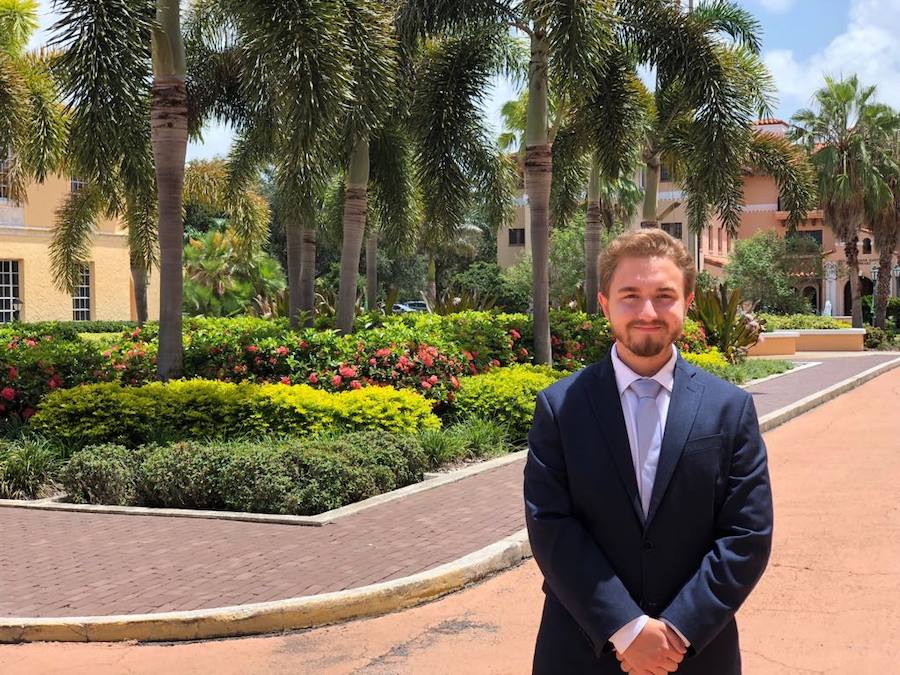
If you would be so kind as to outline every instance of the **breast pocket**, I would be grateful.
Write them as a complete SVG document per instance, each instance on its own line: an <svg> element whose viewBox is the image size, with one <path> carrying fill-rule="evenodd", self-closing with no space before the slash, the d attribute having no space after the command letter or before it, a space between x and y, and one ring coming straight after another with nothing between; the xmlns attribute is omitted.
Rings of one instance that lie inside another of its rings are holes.
<svg viewBox="0 0 900 675"><path fill-rule="evenodd" d="M721 452L723 445L723 439L721 433L712 435L689 439L684 448L683 454L684 456L716 451Z"/></svg>

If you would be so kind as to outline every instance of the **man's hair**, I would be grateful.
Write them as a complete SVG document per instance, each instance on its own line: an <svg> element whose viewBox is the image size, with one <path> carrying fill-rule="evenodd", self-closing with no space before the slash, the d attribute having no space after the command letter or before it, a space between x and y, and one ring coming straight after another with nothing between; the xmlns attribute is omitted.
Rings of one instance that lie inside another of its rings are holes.
<svg viewBox="0 0 900 675"><path fill-rule="evenodd" d="M622 234L612 241L602 254L599 261L599 291L608 298L612 278L618 265L623 258L637 258L666 257L672 260L683 273L685 298L693 291L697 275L697 271L693 260L683 243L659 228L647 228Z"/></svg>

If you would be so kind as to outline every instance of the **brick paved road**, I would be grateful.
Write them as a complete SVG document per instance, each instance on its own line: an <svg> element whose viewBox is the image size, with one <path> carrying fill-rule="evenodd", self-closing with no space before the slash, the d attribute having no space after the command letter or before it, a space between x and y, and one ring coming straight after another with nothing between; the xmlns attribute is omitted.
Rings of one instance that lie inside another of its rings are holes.
<svg viewBox="0 0 900 675"><path fill-rule="evenodd" d="M53 512L0 508L0 616L72 616L156 612L205 608L266 601L339 590L402 577L454 560L520 530L524 526L521 499L521 461L489 472L375 507L319 528L205 520ZM800 373L785 376L752 388L761 415L892 358L890 354L832 359Z"/></svg>

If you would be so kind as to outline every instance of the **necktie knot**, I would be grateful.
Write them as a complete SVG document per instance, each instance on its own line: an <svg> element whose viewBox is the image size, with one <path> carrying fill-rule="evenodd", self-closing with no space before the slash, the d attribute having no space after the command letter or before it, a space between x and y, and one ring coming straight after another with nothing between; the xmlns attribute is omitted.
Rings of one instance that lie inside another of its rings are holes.
<svg viewBox="0 0 900 675"><path fill-rule="evenodd" d="M632 389L637 395L639 399L656 398L662 385L657 380L649 378L642 378L636 380L630 385Z"/></svg>

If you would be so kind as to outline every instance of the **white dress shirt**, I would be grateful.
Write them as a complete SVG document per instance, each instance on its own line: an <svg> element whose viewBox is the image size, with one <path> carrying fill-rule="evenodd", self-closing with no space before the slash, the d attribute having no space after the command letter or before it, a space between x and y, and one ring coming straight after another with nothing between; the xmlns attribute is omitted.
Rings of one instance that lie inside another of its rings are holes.
<svg viewBox="0 0 900 675"><path fill-rule="evenodd" d="M625 422L628 439L639 492L642 503L648 503L653 487L659 460L663 432L665 428L674 380L674 372L678 351L672 344L672 356L661 369L651 377L661 385L656 401L659 413L660 427L650 446L644 466L639 466L637 434L635 418L638 404L638 395L630 388L633 382L643 377L632 370L619 358L615 344L610 352ZM643 615L626 624L609 638L618 653L623 654L643 629L649 619L648 615ZM677 628L669 624L687 646L688 642Z"/></svg>

